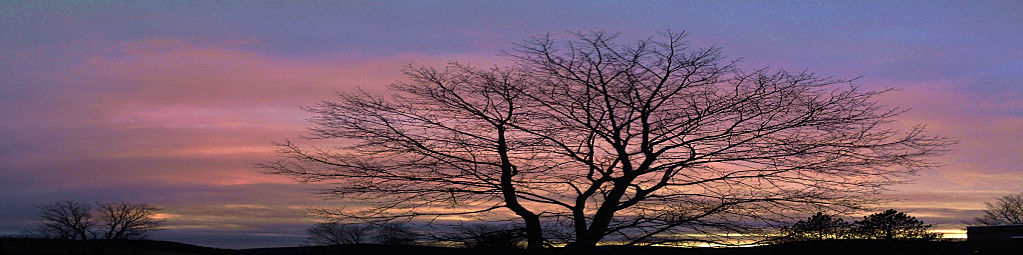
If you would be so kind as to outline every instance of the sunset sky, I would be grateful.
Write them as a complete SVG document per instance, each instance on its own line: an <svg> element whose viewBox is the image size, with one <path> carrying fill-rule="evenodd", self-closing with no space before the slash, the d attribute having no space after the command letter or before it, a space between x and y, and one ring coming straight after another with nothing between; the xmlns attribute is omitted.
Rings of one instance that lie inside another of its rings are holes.
<svg viewBox="0 0 1023 255"><path fill-rule="evenodd" d="M866 89L898 88L881 99L884 104L912 109L894 125L926 124L931 134L955 137L960 143L939 159L945 166L921 171L910 184L895 186L885 196L899 201L877 207L903 210L944 231L963 228L963 222L979 216L986 200L1023 191L1023 1L879 1L875 2L781 1L618 2L598 1L409 2L313 1L38 1L0 0L0 235L21 233L36 224L36 206L63 200L144 202L163 208L168 229L154 234L151 238L228 248L298 245L304 237L304 229L321 219L302 216L307 209L340 205L310 193L318 186L295 183L284 177L263 174L253 163L275 159L273 141L295 140L307 133L309 114L299 108L357 88L380 92L390 83L402 80L400 68L407 64L438 66L454 60L484 66L508 63L499 54L517 42L545 33L600 30L619 32L624 41L633 41L665 31L686 31L693 47L719 46L729 59L742 59L741 67L807 71L840 78L860 78L853 83Z"/></svg>

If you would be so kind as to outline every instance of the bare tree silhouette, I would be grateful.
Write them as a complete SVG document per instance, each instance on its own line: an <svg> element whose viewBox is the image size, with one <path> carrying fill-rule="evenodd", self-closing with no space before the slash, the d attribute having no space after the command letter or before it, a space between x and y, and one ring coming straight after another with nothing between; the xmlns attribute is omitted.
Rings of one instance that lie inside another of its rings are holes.
<svg viewBox="0 0 1023 255"><path fill-rule="evenodd" d="M61 201L50 205L46 205L37 207L40 211L40 218L44 221L36 234L43 237L72 240L84 240L95 239L95 234L94 229L98 223L93 217L92 212L93 208L90 204L72 201Z"/></svg>
<svg viewBox="0 0 1023 255"><path fill-rule="evenodd" d="M574 33L574 39L561 43L549 35L527 40L505 54L516 65L483 69L455 63L440 69L409 66L403 70L409 81L392 84L392 96L375 96L365 92L341 93L337 99L305 108L313 114L312 138L342 140L336 148L323 148L286 142L280 144L281 160L260 164L273 173L291 176L300 181L334 184L324 194L359 206L321 211L328 214L349 219L372 220L459 215L486 218L503 217L497 210L505 209L524 223L529 251L543 248L545 225L555 222L571 230L571 246L585 249L609 238L635 245L669 242L725 242L730 237L721 233L753 233L792 212L811 212L826 208L855 209L902 176L932 165L927 159L941 152L952 140L926 135L920 125L904 131L885 127L904 110L877 104L876 97L888 90L865 91L844 80L818 77L810 73L769 72L765 70L744 71L722 58L718 48L689 49L682 33L664 33L660 39L645 39L632 44L620 44L613 33Z"/></svg>
<svg viewBox="0 0 1023 255"><path fill-rule="evenodd" d="M61 201L51 205L39 206L40 218L44 221L35 234L42 237L72 240L87 240L102 239L106 240L119 239L137 239L144 238L147 233L159 229L163 222L154 218L159 209L149 205L123 202L111 203L95 203L95 207L91 204L72 201Z"/></svg>
<svg viewBox="0 0 1023 255"><path fill-rule="evenodd" d="M1023 193L1018 194L1012 194L1001 197L992 202L986 202L986 207L984 216L974 219L979 223L986 225L1020 224L1023 224Z"/></svg>
<svg viewBox="0 0 1023 255"><path fill-rule="evenodd" d="M97 203L98 223L97 225L102 228L101 233L101 239L138 239L145 238L147 233L161 228L163 221L153 218L160 211L158 208L145 204L121 202L114 203Z"/></svg>

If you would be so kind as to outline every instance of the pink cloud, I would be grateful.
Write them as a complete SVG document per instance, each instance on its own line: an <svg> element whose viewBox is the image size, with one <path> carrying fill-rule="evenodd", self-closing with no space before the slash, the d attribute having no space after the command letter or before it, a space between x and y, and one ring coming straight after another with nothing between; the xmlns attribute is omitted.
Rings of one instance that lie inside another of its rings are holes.
<svg viewBox="0 0 1023 255"><path fill-rule="evenodd" d="M97 55L91 55L71 66L36 75L36 79L58 85L61 89L50 91L15 116L14 133L37 149L36 153L28 153L11 163L27 168L44 168L29 174L47 182L87 185L112 185L142 181L158 181L166 183L198 183L214 185L291 182L285 178L263 174L253 163L274 159L272 142L295 138L306 133L308 115L298 107L332 99L335 92L351 91L358 87L381 93L387 84L401 79L400 67L407 64L440 65L449 57L402 55L375 59L332 57L286 57L259 50L256 42L245 41L205 44L175 39L160 39L119 43L95 47L112 49ZM452 56L465 59L488 59L474 56Z"/></svg>
<svg viewBox="0 0 1023 255"><path fill-rule="evenodd" d="M896 186L889 196L900 201L883 205L917 213L948 228L959 228L974 217L979 216L985 202L1004 195L1023 191L1023 156L1023 131L1023 96L1008 90L998 94L970 91L963 81L932 81L913 83L904 82L891 85L900 89L881 98L881 103L911 109L892 125L903 128L918 124L926 124L930 134L953 137L959 141L950 152L938 159L942 166L935 168L922 170L912 183ZM876 84L884 81L868 81Z"/></svg>

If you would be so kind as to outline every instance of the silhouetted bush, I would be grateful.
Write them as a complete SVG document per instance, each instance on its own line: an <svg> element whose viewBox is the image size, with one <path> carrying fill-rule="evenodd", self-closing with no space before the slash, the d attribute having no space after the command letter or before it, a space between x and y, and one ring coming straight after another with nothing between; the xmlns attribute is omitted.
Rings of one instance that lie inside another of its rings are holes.
<svg viewBox="0 0 1023 255"><path fill-rule="evenodd" d="M911 216L893 209L890 209L883 212L873 214L866 216L862 220L854 222L855 228L853 234L855 238L862 239L933 239L940 237L940 234L927 232L932 226L924 223Z"/></svg>
<svg viewBox="0 0 1023 255"><path fill-rule="evenodd" d="M389 222L378 225L376 229L374 238L377 243L388 245L414 245L421 235L412 230L405 222Z"/></svg>
<svg viewBox="0 0 1023 255"><path fill-rule="evenodd" d="M834 215L830 215L819 212L814 215L809 217L805 220L801 220L783 230L783 236L780 241L785 242L796 241L839 239L844 239L849 237L852 231L852 225L844 220Z"/></svg>
<svg viewBox="0 0 1023 255"><path fill-rule="evenodd" d="M467 248L486 249L514 249L521 248L526 236L524 227L515 225L504 225L480 223L478 224L460 225L455 227L458 232L451 239L460 242Z"/></svg>

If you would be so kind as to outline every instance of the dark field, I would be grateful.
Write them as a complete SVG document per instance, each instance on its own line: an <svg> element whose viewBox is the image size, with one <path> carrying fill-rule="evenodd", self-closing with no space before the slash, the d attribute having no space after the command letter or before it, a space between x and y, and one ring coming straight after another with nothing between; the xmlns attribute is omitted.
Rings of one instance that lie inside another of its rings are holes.
<svg viewBox="0 0 1023 255"><path fill-rule="evenodd" d="M307 254L311 255L342 254L364 255L377 254L413 254L436 255L485 254L489 255L510 254L524 254L524 250L487 250L443 247L364 245L291 247L232 250L204 247L172 242L143 240L131 241L83 242L17 238L3 238L1 255L36 254L70 255L75 254L172 255L184 255L188 254L201 255L294 255ZM946 254L950 255L983 254L1008 254L1019 255L1023 254L1023 241L1007 242L895 241L873 240L834 240L783 244L754 247L720 248L632 247L601 246L586 255L671 254L715 255L806 254ZM571 254L568 250L561 249L550 249L547 254Z"/></svg>

